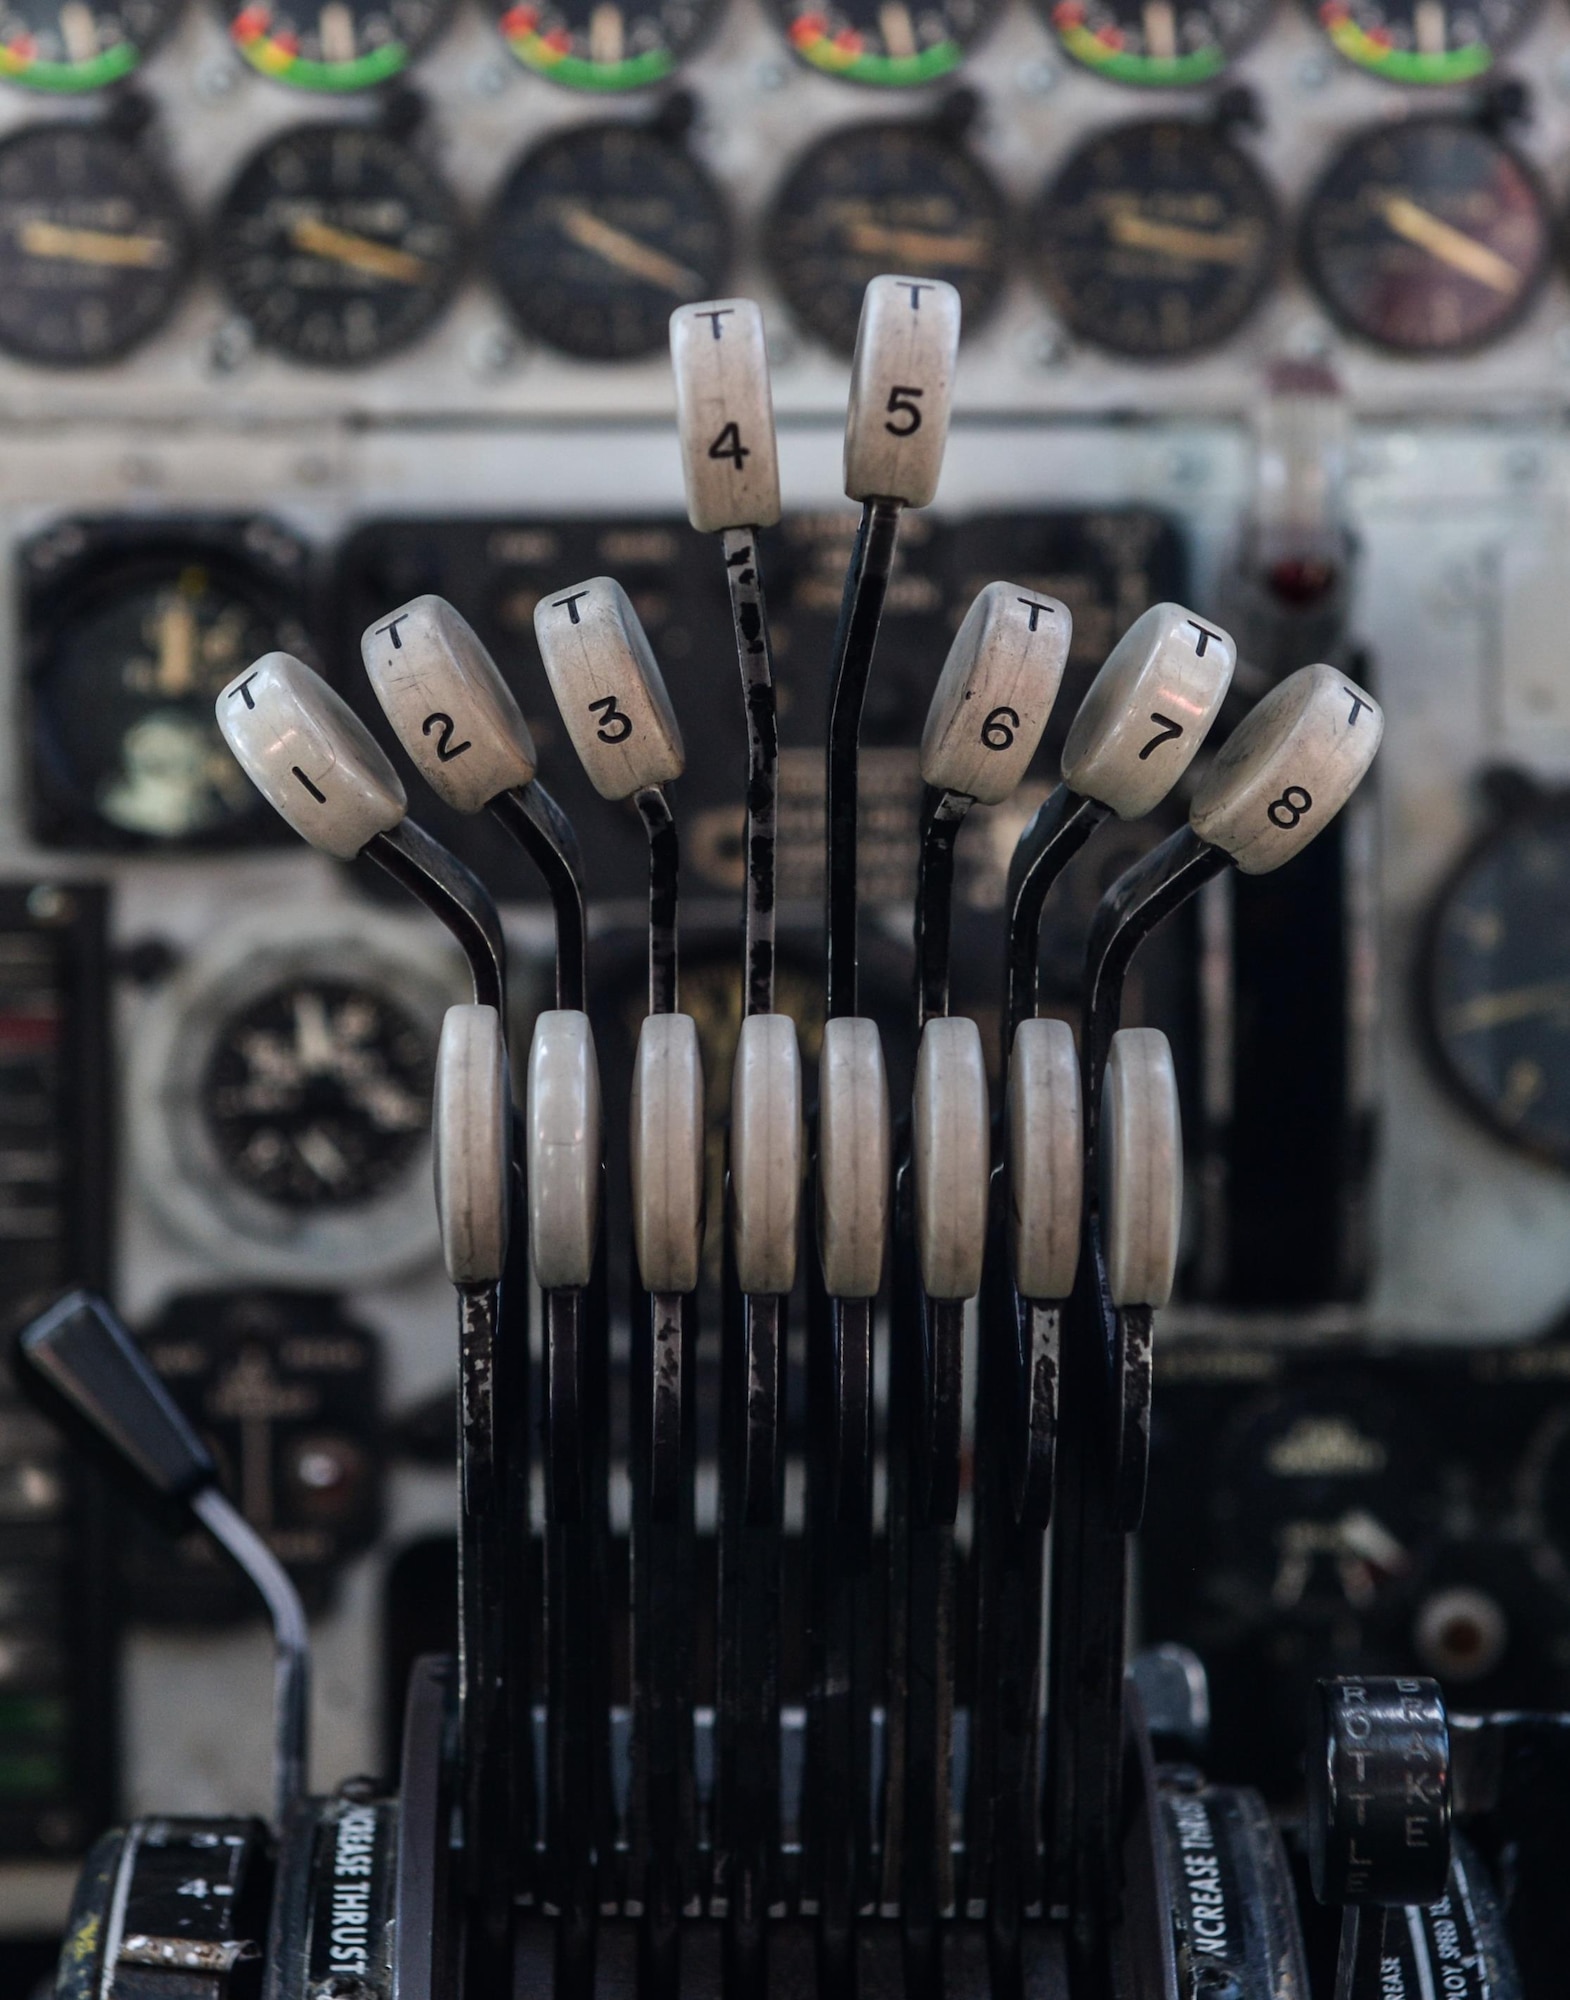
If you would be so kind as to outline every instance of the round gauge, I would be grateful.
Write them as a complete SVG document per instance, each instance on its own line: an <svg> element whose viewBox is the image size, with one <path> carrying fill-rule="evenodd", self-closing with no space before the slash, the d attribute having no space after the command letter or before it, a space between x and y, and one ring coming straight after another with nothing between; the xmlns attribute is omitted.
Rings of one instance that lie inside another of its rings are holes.
<svg viewBox="0 0 1570 2000"><path fill-rule="evenodd" d="M1529 167L1498 139L1464 118L1431 115L1359 133L1332 161L1308 199L1302 224L1301 253L1305 274L1331 314L1347 330L1374 345L1405 355L1461 354L1497 340L1521 319L1549 274L1553 229L1544 192Z"/></svg>
<svg viewBox="0 0 1570 2000"><path fill-rule="evenodd" d="M926 124L900 121L836 131L809 149L792 167L774 199L766 228L765 253L776 281L797 320L831 348L847 356L853 352L865 288L873 277L888 271L949 281L959 290L966 333L982 324L999 299L1004 281L1007 225L1004 198L979 164L958 142Z"/></svg>
<svg viewBox="0 0 1570 2000"><path fill-rule="evenodd" d="M0 79L49 93L68 94L101 88L126 78L170 27L179 0L70 0L59 6L52 0L0 0Z"/></svg>
<svg viewBox="0 0 1570 2000"><path fill-rule="evenodd" d="M1262 29L1271 11L1272 0L1198 0L1180 9L1170 0L1059 0L1042 8L1065 54L1110 81L1140 87L1194 87L1218 78Z"/></svg>
<svg viewBox="0 0 1570 2000"><path fill-rule="evenodd" d="M1035 212L1032 244L1036 270L1061 320L1084 342L1139 360L1176 361L1219 344L1234 334L1260 304L1276 272L1280 225L1275 202L1259 171L1237 147L1206 124L1176 119L1135 122L1097 134L1070 156L1046 189Z"/></svg>
<svg viewBox="0 0 1570 2000"><path fill-rule="evenodd" d="M115 361L166 323L182 291L192 260L192 233L175 195L138 146L97 126L64 123L25 127L0 143L0 348L22 359L58 367L85 367Z"/></svg>
<svg viewBox="0 0 1570 2000"><path fill-rule="evenodd" d="M458 211L451 195L416 152L368 125L300 125L269 141L244 165L224 201L215 226L213 254L219 277L260 344L304 363L332 367L366 365L405 347L425 333L446 306L461 272L462 244Z"/></svg>
<svg viewBox="0 0 1570 2000"><path fill-rule="evenodd" d="M1325 34L1340 56L1391 83L1421 85L1455 85L1475 79L1489 71L1502 51L1517 40L1537 10L1538 0L1321 0L1315 11Z"/></svg>
<svg viewBox="0 0 1570 2000"><path fill-rule="evenodd" d="M588 91L613 92L650 87L671 76L713 25L722 0L633 0L625 7L612 0L501 0L497 25L512 55L527 68L565 87Z"/></svg>
<svg viewBox="0 0 1570 2000"><path fill-rule="evenodd" d="M900 0L796 0L771 0L791 47L800 59L817 70L857 84L895 88L925 85L954 72L996 17L1000 0L930 0L915 9Z"/></svg>
<svg viewBox="0 0 1570 2000"><path fill-rule="evenodd" d="M325 92L348 92L375 87L398 75L446 24L451 0L330 0L310 10L286 0L225 0L231 40L244 59L264 75L295 88Z"/></svg>
<svg viewBox="0 0 1570 2000"><path fill-rule="evenodd" d="M665 350L670 314L677 306L716 296L723 290L730 252L730 230L720 194L706 174L678 143L643 125L605 123L574 128L552 136L517 160L496 198L488 231L490 276L523 331L570 355L599 362L632 359Z"/></svg>

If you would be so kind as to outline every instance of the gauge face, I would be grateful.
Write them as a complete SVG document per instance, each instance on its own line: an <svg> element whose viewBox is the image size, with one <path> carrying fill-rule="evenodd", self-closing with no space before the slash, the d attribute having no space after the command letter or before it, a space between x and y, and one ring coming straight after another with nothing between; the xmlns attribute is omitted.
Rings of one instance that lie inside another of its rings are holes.
<svg viewBox="0 0 1570 2000"><path fill-rule="evenodd" d="M1141 87L1192 87L1219 77L1265 24L1273 0L1198 0L1179 9L1171 0L1058 0L1043 10L1063 50L1072 59L1111 81Z"/></svg>
<svg viewBox="0 0 1570 2000"><path fill-rule="evenodd" d="M406 146L370 127L328 124L300 126L271 141L243 167L224 202L215 230L214 259L223 283L262 345L314 366L348 367L372 363L414 342L429 328L447 304L461 271L462 240L456 203L428 166Z"/></svg>
<svg viewBox="0 0 1570 2000"><path fill-rule="evenodd" d="M1354 138L1325 171L1305 208L1301 247L1305 274L1332 315L1349 331L1392 352L1414 355L1468 352L1498 339L1521 319L1547 277L1552 251L1552 227L1544 193L1526 165L1496 138L1460 118L1426 117L1373 129Z"/></svg>
<svg viewBox="0 0 1570 2000"><path fill-rule="evenodd" d="M607 92L645 88L668 78L713 25L721 0L632 0L624 7L615 0L526 0L499 9L498 27L510 51L521 64L555 83L574 89Z"/></svg>
<svg viewBox="0 0 1570 2000"><path fill-rule="evenodd" d="M1328 39L1342 58L1395 84L1454 85L1480 77L1492 68L1499 53L1516 40L1537 10L1538 0L1322 0L1314 11Z"/></svg>
<svg viewBox="0 0 1570 2000"><path fill-rule="evenodd" d="M1095 137L1072 155L1041 197L1033 224L1033 252L1039 277L1062 321L1082 340L1133 359L1176 361L1223 342L1237 331L1262 300L1275 274L1279 225L1275 203L1258 170L1234 145L1204 125L1180 120L1155 120L1122 126Z"/></svg>
<svg viewBox="0 0 1570 2000"><path fill-rule="evenodd" d="M999 0L930 0L916 8L901 0L834 0L827 6L816 0L771 0L794 53L812 68L857 84L886 87L910 87L929 83L954 71L995 18Z"/></svg>
<svg viewBox="0 0 1570 2000"><path fill-rule="evenodd" d="M100 0L100 4L71 0L60 6L53 0L0 0L0 78L35 90L64 94L101 88L127 77L167 30L177 10L178 0Z"/></svg>
<svg viewBox="0 0 1570 2000"><path fill-rule="evenodd" d="M572 129L549 139L520 158L497 196L489 229L489 267L493 283L524 331L571 356L600 361L631 359L665 350L670 313L678 306L721 294L729 261L730 231L720 195L703 171L681 147L641 125L609 123Z"/></svg>
<svg viewBox="0 0 1570 2000"><path fill-rule="evenodd" d="M859 127L831 134L797 161L775 197L767 230L765 255L795 318L827 345L846 356L853 352L865 288L872 278L887 271L949 281L960 292L965 332L974 332L997 303L1005 276L1006 218L1003 198L984 171L961 146L925 125L900 122Z"/></svg>
<svg viewBox="0 0 1570 2000"><path fill-rule="evenodd" d="M345 92L371 88L397 76L446 23L451 0L328 0L311 10L294 0L251 0L237 6L231 0L227 9L231 39L244 60L272 79L306 91Z"/></svg>
<svg viewBox="0 0 1570 2000"><path fill-rule="evenodd" d="M118 358L152 335L168 318L180 296L193 256L191 230L174 194L138 148L98 127L60 124L25 128L0 144L0 347L22 359L59 367L95 366Z"/></svg>

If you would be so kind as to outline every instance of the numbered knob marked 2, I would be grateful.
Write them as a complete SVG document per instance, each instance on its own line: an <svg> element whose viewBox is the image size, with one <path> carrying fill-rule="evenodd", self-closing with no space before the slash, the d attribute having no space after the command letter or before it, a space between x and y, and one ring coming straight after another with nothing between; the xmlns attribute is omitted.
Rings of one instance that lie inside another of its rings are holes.
<svg viewBox="0 0 1570 2000"><path fill-rule="evenodd" d="M740 1291L751 1296L783 1296L793 1288L798 1250L800 1196L804 1166L801 1063L795 1023L784 1014L756 1014L742 1021L733 1070L730 1153L735 1261Z"/></svg>
<svg viewBox="0 0 1570 2000"><path fill-rule="evenodd" d="M444 1018L437 1058L432 1116L434 1180L444 1259L451 1283L460 1288L499 1282L505 1262L510 1219L512 1106L506 1054L498 1012L489 1006L453 1005Z"/></svg>
<svg viewBox="0 0 1570 2000"><path fill-rule="evenodd" d="M527 1170L532 1262L536 1282L545 1291L579 1289L588 1283L593 1269L599 1217L602 1133L600 1084L594 1039L587 1015L575 1010L546 1010L537 1019L530 1050L527 1091Z"/></svg>
<svg viewBox="0 0 1570 2000"><path fill-rule="evenodd" d="M844 453L844 480L847 496L856 501L883 499L917 507L928 506L936 493L948 432L961 320L960 294L945 281L881 275L870 282L865 293L853 361Z"/></svg>
<svg viewBox="0 0 1570 2000"><path fill-rule="evenodd" d="M1105 1075L1100 1143L1102 1225L1109 1291L1114 1305L1160 1307L1168 1303L1175 1277L1181 1220L1183 1180L1180 1114L1174 1066L1167 1038L1158 1029L1121 1029L1112 1039Z"/></svg>
<svg viewBox="0 0 1570 2000"><path fill-rule="evenodd" d="M969 1300L980 1288L986 1240L989 1160L989 1118L985 1067L979 1031L969 1017L953 1016L928 1021L918 1049L911 1135L918 1259L923 1288L935 1300Z"/></svg>
<svg viewBox="0 0 1570 2000"><path fill-rule="evenodd" d="M1083 1126L1079 1060L1072 1029L1062 1020L1041 1018L1022 1022L1016 1034L1008 1072L1007 1111L1010 1238L1016 1287L1023 1299L1058 1301L1071 1296L1078 1260L1083 1196Z"/></svg>
<svg viewBox="0 0 1570 2000"><path fill-rule="evenodd" d="M616 801L679 777L684 765L681 733L654 654L627 594L613 578L599 577L543 597L533 613L536 635L552 689L576 751L592 783L603 797Z"/></svg>
<svg viewBox="0 0 1570 2000"><path fill-rule="evenodd" d="M680 1013L647 1015L640 1030L631 1093L631 1177L635 1245L643 1288L657 1296L689 1293L696 1288L700 1276L704 1214L704 1084L697 1028L691 1016Z"/></svg>
<svg viewBox="0 0 1570 2000"><path fill-rule="evenodd" d="M818 1137L818 1235L825 1289L832 1299L872 1299L879 1287L886 1249L890 1205L891 1137L888 1085L880 1036L875 1021L844 1015L826 1022L820 1061L820 1099Z"/></svg>
<svg viewBox="0 0 1570 2000"><path fill-rule="evenodd" d="M929 711L920 747L923 780L934 788L961 793L986 806L1003 802L1017 789L1036 751L1058 693L1072 638L1072 616L1061 601L1003 582L993 582L977 594L952 643Z"/></svg>
<svg viewBox="0 0 1570 2000"><path fill-rule="evenodd" d="M679 308L670 318L670 340L676 392L677 418L689 518L699 532L720 532L732 528L773 526L781 514L779 474L765 330L761 310L753 300L734 298Z"/></svg>
<svg viewBox="0 0 1570 2000"><path fill-rule="evenodd" d="M265 655L221 690L215 705L218 724L235 757L260 792L294 830L311 845L341 860L353 859L374 836L394 830L405 818L407 799L396 772L363 723L316 673L292 655L277 651Z"/></svg>

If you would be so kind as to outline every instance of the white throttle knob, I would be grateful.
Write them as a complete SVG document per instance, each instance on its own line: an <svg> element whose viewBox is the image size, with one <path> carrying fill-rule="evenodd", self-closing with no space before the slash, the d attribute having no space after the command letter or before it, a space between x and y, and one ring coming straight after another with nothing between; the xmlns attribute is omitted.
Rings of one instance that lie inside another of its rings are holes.
<svg viewBox="0 0 1570 2000"><path fill-rule="evenodd" d="M1079 1062L1072 1030L1060 1019L1031 1018L1017 1029L1008 1072L1007 1123L1011 1243L1016 1286L1023 1299L1062 1300L1072 1293L1079 1252L1083 1188L1083 1128Z"/></svg>
<svg viewBox="0 0 1570 2000"><path fill-rule="evenodd" d="M1164 1306L1170 1297L1176 1271L1182 1206L1183 1176L1179 1102L1170 1045L1160 1030L1138 1028L1121 1030L1113 1037L1107 1063L1101 1111L1101 1204L1110 1296L1116 1306Z"/></svg>
<svg viewBox="0 0 1570 2000"><path fill-rule="evenodd" d="M240 765L266 799L307 843L342 860L353 859L375 835L393 830L406 816L407 798L395 770L364 724L323 680L300 660L282 651L263 656L224 687L215 704L219 728Z"/></svg>
<svg viewBox="0 0 1570 2000"><path fill-rule="evenodd" d="M590 1281L597 1239L602 1145L600 1082L594 1041L587 1014L574 1010L546 1010L537 1018L530 1050L526 1104L528 1193L533 1271L537 1284L546 1291L581 1287Z"/></svg>
<svg viewBox="0 0 1570 2000"><path fill-rule="evenodd" d="M731 1172L735 1261L740 1289L745 1295L786 1295L794 1284L798 1247L800 1195L803 1174L802 1073L795 1023L784 1014L756 1014L743 1019L733 1069L731 1113Z"/></svg>
<svg viewBox="0 0 1570 2000"><path fill-rule="evenodd" d="M920 752L922 778L930 786L967 795L983 805L1000 804L1017 789L1039 744L1059 690L1072 636L1072 617L1064 603L1004 582L989 583L972 602L949 650L926 721Z"/></svg>
<svg viewBox="0 0 1570 2000"><path fill-rule="evenodd" d="M650 644L627 594L613 578L598 577L542 598L533 613L536 635L555 698L579 758L597 792L615 801L681 776L684 753L679 726Z"/></svg>
<svg viewBox="0 0 1570 2000"><path fill-rule="evenodd" d="M506 1053L497 1010L486 1005L462 1004L447 1009L438 1047L432 1117L435 1193L445 1264L453 1285L495 1284L503 1274L509 1233L512 1110Z"/></svg>
<svg viewBox="0 0 1570 2000"><path fill-rule="evenodd" d="M922 1035L917 1058L911 1137L918 1255L924 1290L934 1299L965 1300L980 1290L986 1243L989 1166L989 1118L985 1068L979 1030L968 1016L929 1019Z"/></svg>
<svg viewBox="0 0 1570 2000"><path fill-rule="evenodd" d="M761 310L753 300L734 298L680 307L670 317L670 342L675 381L677 417L689 518L699 532L775 525L781 514L779 474L765 330Z"/></svg>
<svg viewBox="0 0 1570 2000"><path fill-rule="evenodd" d="M635 1242L642 1284L652 1295L684 1294L696 1289L700 1276L704 1215L704 1082L696 1022L684 1013L646 1015L640 1031L631 1094L631 1178Z"/></svg>
<svg viewBox="0 0 1570 2000"><path fill-rule="evenodd" d="M844 490L852 500L888 499L916 507L927 506L936 493L948 432L961 320L960 294L947 282L881 275L869 283L864 298L853 359L844 453Z"/></svg>
<svg viewBox="0 0 1570 2000"><path fill-rule="evenodd" d="M832 1298L867 1299L877 1294L884 1262L889 1217L891 1154L889 1093L880 1035L875 1021L843 1015L826 1021L819 1067L820 1098L818 1139L819 1245L826 1290Z"/></svg>

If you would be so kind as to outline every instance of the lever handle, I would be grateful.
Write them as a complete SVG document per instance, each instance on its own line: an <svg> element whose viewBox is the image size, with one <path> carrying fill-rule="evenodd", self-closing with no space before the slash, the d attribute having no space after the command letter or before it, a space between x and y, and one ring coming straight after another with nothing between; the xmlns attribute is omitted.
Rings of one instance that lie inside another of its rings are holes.
<svg viewBox="0 0 1570 2000"><path fill-rule="evenodd" d="M963 794L984 805L1000 804L1016 791L1035 753L1057 697L1072 637L1072 615L1062 602L1005 582L992 582L977 595L955 635L935 691L923 733L920 755L922 778L931 787Z"/></svg>
<svg viewBox="0 0 1570 2000"><path fill-rule="evenodd" d="M671 316L669 332L676 393L677 419L689 518L699 532L721 532L730 528L774 526L781 516L780 482L765 329L761 310L752 299L731 298L680 307Z"/></svg>
<svg viewBox="0 0 1570 2000"><path fill-rule="evenodd" d="M866 288L854 352L844 449L844 480L846 495L854 501L889 500L915 507L927 506L935 496L947 439L961 322L961 304L957 289L943 281L879 275Z"/></svg>
<svg viewBox="0 0 1570 2000"><path fill-rule="evenodd" d="M1176 1270L1183 1196L1181 1124L1175 1071L1169 1042L1158 1029L1121 1029L1112 1039L1107 1062L1100 1126L1101 1205L1109 1291L1115 1307L1163 1307L1170 1298Z"/></svg>
<svg viewBox="0 0 1570 2000"><path fill-rule="evenodd" d="M537 1017L529 1057L526 1118L528 1137L527 1183L530 1215L531 1257L536 1281L544 1292L579 1289L590 1282L598 1237L602 1148L601 1096L595 1042L587 1014L574 1010L546 1010Z"/></svg>
<svg viewBox="0 0 1570 2000"><path fill-rule="evenodd" d="M679 777L685 765L681 732L652 648L626 592L613 578L597 577L542 598L533 613L535 630L545 668L570 738L590 780L602 797L615 801Z"/></svg>
<svg viewBox="0 0 1570 2000"><path fill-rule="evenodd" d="M831 1299L872 1299L878 1291L885 1258L890 1208L891 1137L889 1096L881 1039L874 1020L843 1015L825 1023L820 1060L820 1099L818 1137L818 1239L825 1289Z"/></svg>
<svg viewBox="0 0 1570 2000"><path fill-rule="evenodd" d="M984 1058L977 1024L966 1016L943 1016L927 1022L918 1049L911 1132L917 1250L923 1288L930 1299L954 1301L970 1299L980 1288L985 1253L989 1180L989 1117Z"/></svg>
<svg viewBox="0 0 1570 2000"><path fill-rule="evenodd" d="M432 1120L435 1192L444 1258L451 1283L459 1287L499 1283L505 1263L509 1232L512 1110L506 1052L497 1011L488 1005L461 1004L447 1009L437 1054Z"/></svg>
<svg viewBox="0 0 1570 2000"><path fill-rule="evenodd" d="M1308 1853L1313 1891L1321 1904L1405 1906L1432 1904L1445 1895L1450 1868L1452 1823L1451 1762L1447 1716L1438 1682L1420 1677L1350 1677L1318 1681L1310 1701L1306 1764Z"/></svg>
<svg viewBox="0 0 1570 2000"><path fill-rule="evenodd" d="M704 1215L704 1082L697 1028L692 1016L678 1012L646 1015L640 1030L632 1085L630 1115L630 1154L635 1245L642 1284L653 1295L683 1295L695 1290L700 1279Z"/></svg>
<svg viewBox="0 0 1570 2000"><path fill-rule="evenodd" d="M801 1059L795 1024L787 1014L750 1015L742 1021L735 1057L732 1086L731 1169L735 1264L741 1293L759 1297L782 1296L792 1291L797 1263L803 1158Z"/></svg>
<svg viewBox="0 0 1570 2000"><path fill-rule="evenodd" d="M1059 1019L1039 1018L1024 1021L1017 1030L1008 1073L1007 1100L1008 1178L1010 1233L1016 1288L1026 1300L1063 1300L1071 1296L1078 1262L1083 1198L1083 1125L1079 1060L1071 1027Z"/></svg>

